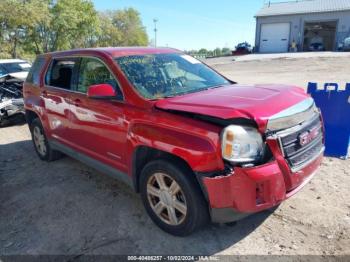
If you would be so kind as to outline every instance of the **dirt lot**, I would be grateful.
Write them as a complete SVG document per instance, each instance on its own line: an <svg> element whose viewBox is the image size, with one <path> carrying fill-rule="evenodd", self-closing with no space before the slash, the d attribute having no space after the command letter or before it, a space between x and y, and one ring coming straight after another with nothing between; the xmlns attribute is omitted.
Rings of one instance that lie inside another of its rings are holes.
<svg viewBox="0 0 350 262"><path fill-rule="evenodd" d="M187 238L178 238L165 234L153 224L144 211L139 197L123 184L108 177L68 157L52 163L46 163L39 160L34 151L26 124L0 129L0 254L66 254L71 255L94 254L190 254L212 255L217 254L268 254L329 255L350 254L350 204L349 200L350 182L350 160L326 159L316 177L298 194L281 205L274 213L266 212L255 215L239 222L235 226L219 225L210 225L203 230ZM218 70L240 83L288 83L306 86L307 81L349 80L349 55L340 57L276 58L257 60L253 59L233 62L231 58L209 60Z"/></svg>
<svg viewBox="0 0 350 262"><path fill-rule="evenodd" d="M329 83L331 82L342 83L350 82L349 72L350 74L350 53L339 53L326 52L322 53L303 53L273 54L253 55L238 57L230 57L210 59L206 60L207 63L213 66L222 73L236 82L248 84L268 84L272 83L291 84L306 88L308 82Z"/></svg>

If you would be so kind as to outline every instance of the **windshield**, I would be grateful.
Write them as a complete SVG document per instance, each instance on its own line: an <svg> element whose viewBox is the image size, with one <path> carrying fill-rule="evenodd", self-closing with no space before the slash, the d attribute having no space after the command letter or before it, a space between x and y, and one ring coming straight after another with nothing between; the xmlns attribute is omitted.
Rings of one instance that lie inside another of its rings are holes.
<svg viewBox="0 0 350 262"><path fill-rule="evenodd" d="M148 99L156 99L186 94L200 91L224 85L230 84L230 82L208 67L196 59L190 56L182 54L153 54L149 55L141 55L120 57L115 59L126 76L133 85L142 96Z"/></svg>
<svg viewBox="0 0 350 262"><path fill-rule="evenodd" d="M0 64L1 67L8 73L26 72L29 72L31 65L27 62L16 62L14 63L6 63Z"/></svg>

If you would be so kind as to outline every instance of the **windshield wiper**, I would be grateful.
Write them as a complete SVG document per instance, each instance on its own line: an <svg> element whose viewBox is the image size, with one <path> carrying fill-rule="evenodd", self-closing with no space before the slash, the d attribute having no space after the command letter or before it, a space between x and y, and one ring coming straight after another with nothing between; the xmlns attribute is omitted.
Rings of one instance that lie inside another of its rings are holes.
<svg viewBox="0 0 350 262"><path fill-rule="evenodd" d="M164 97L153 99L156 100L164 98L172 98L178 96L186 95L208 90L213 89L214 89L228 85L230 85L230 83L226 83L228 84L225 84L209 87L204 88L200 89L191 90L186 92L182 92L176 93L170 95L162 96Z"/></svg>
<svg viewBox="0 0 350 262"><path fill-rule="evenodd" d="M219 88L225 86L230 85L230 83L226 83L228 84L223 84L215 86L209 87L203 90L207 90Z"/></svg>

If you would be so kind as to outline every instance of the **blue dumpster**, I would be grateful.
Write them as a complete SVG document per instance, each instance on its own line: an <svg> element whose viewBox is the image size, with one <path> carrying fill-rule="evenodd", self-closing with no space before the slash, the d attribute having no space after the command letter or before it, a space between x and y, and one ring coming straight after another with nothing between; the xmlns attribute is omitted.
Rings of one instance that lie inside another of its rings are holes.
<svg viewBox="0 0 350 262"><path fill-rule="evenodd" d="M350 157L350 83L346 85L345 89L335 83L326 84L320 88L316 83L309 83L308 92L313 98L316 104L321 110L325 127L325 147L326 145L325 155L328 156L344 158Z"/></svg>

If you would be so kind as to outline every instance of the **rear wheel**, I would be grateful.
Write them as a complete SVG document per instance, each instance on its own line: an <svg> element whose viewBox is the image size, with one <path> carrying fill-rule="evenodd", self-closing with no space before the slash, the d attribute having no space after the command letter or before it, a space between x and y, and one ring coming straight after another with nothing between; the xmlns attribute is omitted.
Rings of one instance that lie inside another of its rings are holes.
<svg viewBox="0 0 350 262"><path fill-rule="evenodd" d="M146 165L142 172L141 177L140 185L142 201L151 219L162 229L168 233L178 236L185 236L190 234L198 228L208 222L208 206L202 195L196 183L188 176L194 176L191 172L182 166L176 165L164 160L157 160Z"/></svg>
<svg viewBox="0 0 350 262"><path fill-rule="evenodd" d="M49 144L40 120L37 118L32 121L30 128L32 136L32 140L36 151L40 159L44 160L45 161L53 161L59 159L62 155L60 152L52 149Z"/></svg>

